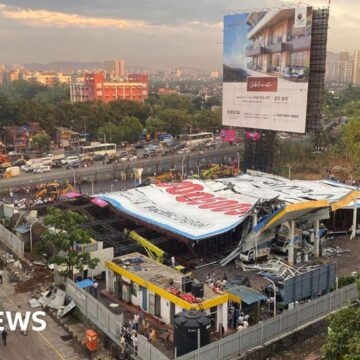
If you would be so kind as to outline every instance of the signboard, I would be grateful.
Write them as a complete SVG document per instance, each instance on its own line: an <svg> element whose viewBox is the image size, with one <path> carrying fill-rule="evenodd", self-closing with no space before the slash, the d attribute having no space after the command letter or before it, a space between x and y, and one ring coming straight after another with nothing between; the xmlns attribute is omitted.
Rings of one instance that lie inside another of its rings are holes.
<svg viewBox="0 0 360 360"><path fill-rule="evenodd" d="M180 183L165 183L132 189L124 192L116 192L108 194L98 195L101 199L110 203L121 211L141 220L194 240L205 238L226 232L234 228L244 220L255 203L255 199L236 194L220 183L191 180Z"/></svg>
<svg viewBox="0 0 360 360"><path fill-rule="evenodd" d="M260 138L260 133L256 132L245 132L245 137L246 139L258 141Z"/></svg>
<svg viewBox="0 0 360 360"><path fill-rule="evenodd" d="M225 142L235 142L236 140L236 132L235 130L231 130L221 129L220 134L220 139Z"/></svg>
<svg viewBox="0 0 360 360"><path fill-rule="evenodd" d="M324 292L329 292L332 287L335 287L336 281L336 264L332 263L316 268L313 270L297 275L288 279L284 281L284 304L286 305L303 299L312 298L316 295L323 295Z"/></svg>
<svg viewBox="0 0 360 360"><path fill-rule="evenodd" d="M267 11L228 15L224 17L224 51L223 74L223 125L230 126L301 133L305 132L307 105L312 23L312 7L300 7L287 9L275 9Z"/></svg>

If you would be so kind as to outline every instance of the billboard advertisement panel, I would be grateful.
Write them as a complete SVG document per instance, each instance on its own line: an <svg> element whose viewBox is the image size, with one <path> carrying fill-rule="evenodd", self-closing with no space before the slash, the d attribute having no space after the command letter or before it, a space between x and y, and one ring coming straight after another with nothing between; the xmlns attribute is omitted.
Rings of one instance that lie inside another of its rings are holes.
<svg viewBox="0 0 360 360"><path fill-rule="evenodd" d="M312 19L312 7L299 7L287 9L275 9L267 11L246 13L224 16L224 49L223 72L223 125L260 129L301 133L305 133L307 105L310 58Z"/></svg>
<svg viewBox="0 0 360 360"><path fill-rule="evenodd" d="M220 139L224 142L235 142L236 140L236 131L234 130L221 129L220 132Z"/></svg>
<svg viewBox="0 0 360 360"><path fill-rule="evenodd" d="M229 190L227 186L219 183L194 180L189 180L179 183L164 183L132 189L122 192L114 192L97 196L97 198L110 203L121 211L135 218L193 240L206 238L226 232L234 228L246 219L258 199L239 195Z"/></svg>

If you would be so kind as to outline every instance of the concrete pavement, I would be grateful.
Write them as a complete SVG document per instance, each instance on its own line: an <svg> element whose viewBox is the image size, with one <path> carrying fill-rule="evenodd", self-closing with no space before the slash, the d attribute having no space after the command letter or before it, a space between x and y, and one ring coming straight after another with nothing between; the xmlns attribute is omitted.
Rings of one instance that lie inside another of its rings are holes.
<svg viewBox="0 0 360 360"><path fill-rule="evenodd" d="M34 332L30 328L25 336L20 333L20 330L12 331L8 330L7 346L5 348L0 340L0 360L83 360L88 359L85 355L74 342L74 340L63 341L61 337L69 334L49 316L47 314L46 319L47 327L45 331L41 332ZM14 289L12 285L8 283L6 272L3 279L4 281L0 288L0 311L27 311L31 310L28 304L29 294L14 294Z"/></svg>

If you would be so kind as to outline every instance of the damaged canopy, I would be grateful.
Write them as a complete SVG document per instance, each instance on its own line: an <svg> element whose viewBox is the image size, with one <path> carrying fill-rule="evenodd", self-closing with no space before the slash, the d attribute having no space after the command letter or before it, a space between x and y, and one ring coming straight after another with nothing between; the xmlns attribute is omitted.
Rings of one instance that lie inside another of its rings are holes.
<svg viewBox="0 0 360 360"><path fill-rule="evenodd" d="M125 191L99 195L98 197L110 203L119 210L135 218L193 240L206 238L227 232L243 222L257 201L257 198L239 194L229 189L226 185L212 181L189 180L179 183L165 183L132 189Z"/></svg>
<svg viewBox="0 0 360 360"><path fill-rule="evenodd" d="M336 210L340 208L353 208L355 199L358 199L356 207L360 207L360 193L355 187L333 181L325 180L318 180L314 181L304 180L291 180L274 175L260 172L248 171L248 173L237 177L218 179L217 181L229 186L236 192L243 195L253 197L257 199L268 200L276 198L290 204L295 204L301 202L315 200L327 200L331 206L332 210Z"/></svg>

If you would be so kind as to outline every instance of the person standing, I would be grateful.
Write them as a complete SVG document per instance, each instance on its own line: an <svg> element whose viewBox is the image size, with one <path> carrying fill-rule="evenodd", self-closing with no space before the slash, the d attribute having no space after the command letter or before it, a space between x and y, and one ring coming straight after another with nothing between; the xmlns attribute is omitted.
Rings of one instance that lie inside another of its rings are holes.
<svg viewBox="0 0 360 360"><path fill-rule="evenodd" d="M137 333L136 333L131 337L134 350L135 355L137 355L137 346L138 342Z"/></svg>
<svg viewBox="0 0 360 360"><path fill-rule="evenodd" d="M3 284L3 275L4 273L2 268L0 268L0 284Z"/></svg>
<svg viewBox="0 0 360 360"><path fill-rule="evenodd" d="M125 353L126 343L124 335L122 334L120 338L120 343L121 353L123 354Z"/></svg>
<svg viewBox="0 0 360 360"><path fill-rule="evenodd" d="M97 281L96 280L93 284L94 292L94 297L97 298L98 288L99 285Z"/></svg>
<svg viewBox="0 0 360 360"><path fill-rule="evenodd" d="M1 335L2 337L4 347L5 346L7 346L7 336L8 334L6 328L4 328Z"/></svg>

